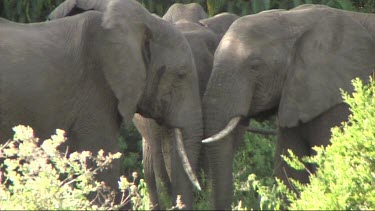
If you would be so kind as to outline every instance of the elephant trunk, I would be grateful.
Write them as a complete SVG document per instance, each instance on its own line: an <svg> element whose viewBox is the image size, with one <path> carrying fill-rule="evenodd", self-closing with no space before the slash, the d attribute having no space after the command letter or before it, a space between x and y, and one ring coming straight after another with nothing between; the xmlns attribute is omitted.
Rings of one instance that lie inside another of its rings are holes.
<svg viewBox="0 0 375 211"><path fill-rule="evenodd" d="M187 209L192 209L191 205L193 204L193 185L200 191L200 186L198 182L196 174L198 166L198 161L199 155L201 148L201 141L203 137L203 126L202 120L200 115L200 119L195 121L185 120L190 123L183 127L174 130L175 138L175 148L172 163L173 168L172 175L172 181L173 201L175 201L179 194L182 196L182 201L186 206ZM185 148L185 153L180 149ZM200 109L198 113L201 113Z"/></svg>
<svg viewBox="0 0 375 211"><path fill-rule="evenodd" d="M191 75L187 75L192 79L184 78L192 83L191 84L187 84L177 90L178 91L186 91L172 94L172 105L167 112L165 123L171 128L179 128L173 131L175 140L174 144L175 148L172 163L173 169L171 177L172 177L172 188L174 199L175 200L178 195L182 195L182 200L187 209L192 209L191 205L193 204L193 197L192 184L199 189L199 186L195 176L191 177L192 173L196 175L198 164L198 160L202 144L201 141L203 137L203 122L201 102L196 77L196 72ZM185 168L187 163L186 160L190 162L191 169ZM186 154L187 160L181 159L181 154ZM182 144L185 149L185 153L182 152L181 148ZM179 137L183 137L181 141L179 141ZM177 131L180 130L181 134Z"/></svg>
<svg viewBox="0 0 375 211"><path fill-rule="evenodd" d="M237 74L240 71L233 70L233 67L241 67L237 64L230 64L227 60L219 63L214 63L213 73L210 79L205 93L203 99L203 118L205 131L204 132L205 137L210 137L218 133L228 126L228 123L233 122L239 123L239 119L236 117L247 117L250 110L250 106L254 91L255 83L245 77L242 77ZM227 56L228 58L232 58L231 56Z"/></svg>
<svg viewBox="0 0 375 211"><path fill-rule="evenodd" d="M205 137L211 137L219 132L235 117L247 117L253 93L253 86L249 83L248 78L236 77L236 71L232 71L231 68L236 66L224 64L214 64L213 74L210 79L203 101L204 127L204 133ZM208 155L209 165L212 171L210 177L212 181L214 204L215 209L227 210L231 209L232 198L233 194L233 187L232 164L234 156L235 145L242 139L245 132L245 126L237 125L233 131L218 142L208 143L204 146Z"/></svg>

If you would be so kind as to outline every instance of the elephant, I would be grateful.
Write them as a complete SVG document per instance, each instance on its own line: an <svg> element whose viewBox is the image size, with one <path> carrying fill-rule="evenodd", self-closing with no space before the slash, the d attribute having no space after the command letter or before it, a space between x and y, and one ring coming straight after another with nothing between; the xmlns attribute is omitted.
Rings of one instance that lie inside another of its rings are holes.
<svg viewBox="0 0 375 211"><path fill-rule="evenodd" d="M174 3L167 11L163 17L163 19L174 24L175 27L181 31L186 38L192 50L198 74L198 78L200 95L202 97L211 72L213 61L213 56L217 46L224 32L228 29L230 25L239 16L229 13L222 13L210 18L201 6L196 3L184 4ZM158 124L153 120L138 115L134 117L133 121L143 137L143 159L145 179L147 183L151 205L155 209L166 209L160 202L160 194L161 190L166 190L169 196L173 190L169 190L173 181L172 176L176 169L171 167L177 161L176 152L171 135L170 129ZM198 169L203 169L207 174L208 168L208 162L206 161L204 149L202 148L200 154ZM182 202L192 204L194 199L188 199L182 198Z"/></svg>
<svg viewBox="0 0 375 211"><path fill-rule="evenodd" d="M127 125L132 124L133 114L138 113L161 124L173 129L184 170L177 172L176 193L183 195L191 195L193 185L199 189L199 184L193 171L197 165L199 152L203 135L203 127L200 96L196 70L192 53L185 37L171 24L150 14L142 5L133 0L88 1L82 0L66 0L49 15L49 21L31 24L22 24L0 19L0 36L2 40L0 47L0 63L1 91L0 95L1 135L2 140L11 136L11 127L20 124L32 126L36 135L43 139L53 133L57 127L66 131L70 151L88 150L96 152L101 149L113 153L118 151L117 140L121 123ZM114 189L120 176L120 161L112 164L112 169L98 176Z"/></svg>
<svg viewBox="0 0 375 211"><path fill-rule="evenodd" d="M288 177L304 183L309 183L308 172L291 169L280 157L288 149L292 149L299 158L315 154L311 147L317 145L324 146L328 145L331 133L330 128L346 121L350 112L348 105L344 103L340 93L340 88L350 93L354 90L350 81L357 77L367 82L375 66L375 15L336 9L321 5L303 5L290 10L272 10L242 17L235 20L223 37L215 53L213 68L202 102L205 142L208 153L209 164L212 171L214 202L215 209L230 209L233 195L232 166L234 151L239 139L243 139L243 125L247 125L250 118L256 118L261 115L277 114L278 130L275 163L275 174L293 191L293 185L289 182ZM311 173L317 170L310 164L305 164Z"/></svg>

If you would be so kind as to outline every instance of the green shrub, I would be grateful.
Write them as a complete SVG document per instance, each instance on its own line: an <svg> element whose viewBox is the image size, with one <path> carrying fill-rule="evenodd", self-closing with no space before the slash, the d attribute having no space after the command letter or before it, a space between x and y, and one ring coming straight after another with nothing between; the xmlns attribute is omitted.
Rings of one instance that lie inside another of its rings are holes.
<svg viewBox="0 0 375 211"><path fill-rule="evenodd" d="M302 161L312 163L318 166L315 174L310 174L310 183L303 185L294 180L290 180L298 189L298 195L291 192L286 187L280 180L276 180L277 185L273 184L263 184L257 180L255 175L250 175L248 181L257 191L261 200L260 209L274 209L287 208L293 210L371 210L375 210L375 97L375 83L372 78L367 86L358 79L353 80L354 92L352 95L342 92L344 100L350 107L352 113L349 117L348 122L343 122L341 126L335 127L332 130L331 144L326 147L313 147L318 155L302 158ZM284 156L284 160L292 167L299 170L305 170L307 169L301 161L294 155L292 151L288 150L289 156ZM291 203L285 204L286 199Z"/></svg>
<svg viewBox="0 0 375 211"><path fill-rule="evenodd" d="M133 203L133 209L147 209L148 204L145 183L141 180L140 185L136 188L133 183L129 183L125 177L121 177L119 183L120 188L123 192L122 204L118 205L113 205L113 192L101 182L95 181L95 176L98 171L102 171L108 168L113 159L118 159L121 155L120 153L104 155L104 153L101 149L94 157L90 151L84 151L80 153L74 152L68 155L60 152L57 147L63 143L66 139L62 130L56 130L56 134L49 139L39 143L39 139L33 136L33 131L30 127L18 126L14 128L15 134L13 139L0 146L0 158L4 161L1 165L0 179L0 209L30 209L28 210L53 209L119 209L123 205L131 200ZM91 161L96 162L96 168L88 168L87 163ZM87 198L88 194L96 194L95 199L91 201ZM125 197L125 189L131 189L129 196Z"/></svg>
<svg viewBox="0 0 375 211"><path fill-rule="evenodd" d="M363 84L359 79L352 80L355 92L351 95L342 91L345 102L350 106L351 113L348 122L344 122L340 127L336 127L332 129L331 145L325 147L315 147L316 155L303 159L319 166L316 174L310 176L311 183L307 185L297 185L300 190L300 198L292 198L291 209L324 209L347 210L351 209L360 210L375 210L375 82L371 79L368 85Z"/></svg>
<svg viewBox="0 0 375 211"><path fill-rule="evenodd" d="M125 156L121 159L122 165L122 174L129 178L132 176L133 172L137 172L140 178L144 178L142 159L142 137L134 125L130 125L126 127L123 123L120 129L120 135L118 141L120 152Z"/></svg>
<svg viewBox="0 0 375 211"><path fill-rule="evenodd" d="M266 187L271 187L275 186L273 167L276 138L274 135L264 135L252 133L246 133L245 138L239 147L235 155L233 166L234 178L234 202L232 206L234 210L251 209L260 209L261 205L271 203L269 200L264 200L259 192ZM257 128L276 128L274 119L272 119L267 121L259 122L252 120L250 126Z"/></svg>

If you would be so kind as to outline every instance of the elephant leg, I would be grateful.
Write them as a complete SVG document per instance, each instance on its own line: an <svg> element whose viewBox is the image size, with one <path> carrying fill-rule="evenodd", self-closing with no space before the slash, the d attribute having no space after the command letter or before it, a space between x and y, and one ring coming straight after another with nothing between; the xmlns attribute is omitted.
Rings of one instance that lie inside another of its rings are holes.
<svg viewBox="0 0 375 211"><path fill-rule="evenodd" d="M184 169L180 158L177 154L174 138L173 130L159 125L153 120L144 118L140 115L136 114L132 120L143 137L150 146L151 152L151 160L146 162L150 165L152 163L152 168L148 167L144 169L150 169L150 172L146 179L149 178L150 182L155 181L156 185L156 190L150 190L158 193L158 202L160 207L160 191L166 189L168 195L173 195L173 202L175 202L177 195L182 195L182 202L186 205L185 209L191 209L193 201L192 186ZM197 163L199 150L189 149L189 144L185 144L185 150L197 152L197 155L191 155L196 159L191 161L192 166L196 166L195 163ZM180 182L185 181L187 182Z"/></svg>
<svg viewBox="0 0 375 211"><path fill-rule="evenodd" d="M193 187L183 167L181 158L178 155L176 141L173 141L173 147L172 160L171 162L172 166L172 170L171 174L173 203L175 206L179 195L181 196L181 201L185 206L183 209L191 210L194 202L193 195ZM197 172L198 162L199 155L201 147L200 145L196 146L190 145L188 141L183 143L186 151L194 152L190 158L189 156L189 160L194 172ZM174 137L174 134L172 130L169 130L170 137Z"/></svg>
<svg viewBox="0 0 375 211"><path fill-rule="evenodd" d="M304 125L305 134L307 139L310 146L327 146L330 142L331 132L331 128L335 126L339 126L342 122L347 121L349 116L350 112L349 108L347 104L342 103L337 105L325 112L321 115ZM310 155L316 155L316 153L311 147L310 151ZM316 172L315 166L312 166L312 173Z"/></svg>
<svg viewBox="0 0 375 211"><path fill-rule="evenodd" d="M294 190L292 183L290 182L288 178L292 178L297 180L303 183L309 183L308 175L308 171L299 171L292 168L284 161L281 155L287 155L287 149L292 149L295 155L299 157L306 156L310 154L310 147L308 142L300 135L302 128L298 127L290 128L281 128L280 126L278 133L274 162L275 176L282 180L286 186L292 190Z"/></svg>
<svg viewBox="0 0 375 211"><path fill-rule="evenodd" d="M99 150L103 149L106 155L109 153L115 153L119 152L118 139L120 127L120 120L117 113L112 114L104 111L102 116L98 111L90 113L88 109L87 115L83 115L76 119L74 124L69 131L68 137L70 139L69 152L78 151L91 151L95 155ZM118 183L122 171L120 159L114 159L111 164L111 168L107 170L101 171L95 176L98 181L102 181L113 190L117 191L116 198L116 203L119 203L121 198L121 194L119 194ZM93 114L99 115L94 117Z"/></svg>
<svg viewBox="0 0 375 211"><path fill-rule="evenodd" d="M143 137L143 150L144 168L145 178L148 188L150 198L151 208L154 209L158 209L162 208L160 202L160 195L163 190L166 189L169 196L171 187L169 178L167 173L166 166L164 162L162 150L162 143L164 139L161 135L163 130L166 128L158 125L155 121L151 119L145 118L138 114L136 114L133 119L135 125Z"/></svg>
<svg viewBox="0 0 375 211"><path fill-rule="evenodd" d="M174 143L173 138L170 133L170 132L167 128L163 127L161 131L161 134L162 138L161 143L162 153L166 171L167 171L167 175L169 179L168 181L170 182L171 181L172 169L173 151L177 149L174 148ZM170 191L169 189L169 193L171 193Z"/></svg>
<svg viewBox="0 0 375 211"><path fill-rule="evenodd" d="M151 209L159 210L160 209L166 209L165 204L163 204L164 199L163 197L171 196L171 182L168 176L166 168L169 168L164 161L161 149L160 141L153 144L149 144L147 140L144 139L144 143L143 147L144 151L143 155L144 157L144 164L145 178L148 185L149 195L150 195Z"/></svg>
<svg viewBox="0 0 375 211"><path fill-rule="evenodd" d="M350 112L348 107L346 104L342 103L330 109L309 122L300 124L299 126L291 128L279 128L277 146L275 156L275 173L288 187L292 189L292 186L289 181L288 177L294 178L300 182L305 183L309 182L309 173L306 171L297 171L288 166L279 155L286 153L286 149L292 149L295 154L300 158L316 154L312 147L315 146L326 146L330 143L331 131L332 127L340 125L341 122L346 121ZM314 173L316 170L314 165L305 165L311 173Z"/></svg>
<svg viewBox="0 0 375 211"><path fill-rule="evenodd" d="M146 141L143 137L142 141L143 143L143 162L144 170L145 180L147 184L150 201L150 205L151 209L156 209L156 210L160 209L159 205L159 201L157 191L156 180L153 168L153 163L151 149L150 145L147 140Z"/></svg>

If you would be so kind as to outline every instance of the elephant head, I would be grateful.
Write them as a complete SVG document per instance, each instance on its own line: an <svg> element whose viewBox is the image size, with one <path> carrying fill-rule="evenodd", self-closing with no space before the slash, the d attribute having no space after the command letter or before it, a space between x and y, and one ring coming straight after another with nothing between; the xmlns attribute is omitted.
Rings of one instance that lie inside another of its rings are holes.
<svg viewBox="0 0 375 211"><path fill-rule="evenodd" d="M196 3L184 4L179 3L175 3L167 10L163 17L163 19L169 22L174 23L175 23L181 20L185 20L191 22L200 22L198 21L202 19L209 18L207 14L202 7L202 6Z"/></svg>
<svg viewBox="0 0 375 211"><path fill-rule="evenodd" d="M200 93L202 97L212 69L214 53L222 35L229 26L234 20L234 15L218 15L212 18L200 19L207 16L202 7L197 4L180 4L178 3L171 6L164 15L162 19L169 21L179 30L180 30L187 40L191 48L198 73L198 78ZM148 189L151 203L154 204L156 209L164 208L160 202L159 197L161 192L166 186L169 193L174 191L169 189L174 180L173 176L176 169L174 164L177 160L174 156L176 151L173 146L173 137L169 136L168 128L161 125L157 125L152 119L143 118L137 115L133 120L143 137L144 172L146 181L148 185ZM208 171L207 161L204 156L203 148L199 160L199 166ZM185 201L192 201L185 198ZM202 23L203 22L207 23L207 25Z"/></svg>
<svg viewBox="0 0 375 211"><path fill-rule="evenodd" d="M172 23L179 30L180 30L187 40L192 50L198 74L199 87L202 98L212 69L214 53L222 35L226 31L237 16L229 13L221 14L211 18L201 19L198 18L207 17L207 15L199 4L180 4L178 3L171 6L162 18ZM150 200L152 204L159 204L159 195L162 188L162 184L167 187L174 181L173 176L176 169L173 164L177 159L173 157L176 150L173 149L172 138L168 136L168 129L162 126L156 124L153 120L138 116L133 120L143 137L144 168L145 178L149 185L149 189ZM208 164L206 160L204 149L201 150L199 161L199 167L203 168L207 174Z"/></svg>
<svg viewBox="0 0 375 211"><path fill-rule="evenodd" d="M176 128L175 133L178 148L178 152L181 157L187 175L183 172L178 172L180 180L175 182L185 183L184 188L177 190L176 194L188 194L190 188L186 181L191 180L196 187L200 188L193 171L197 163L197 159L200 146L200 139L203 135L201 108L196 70L191 50L184 36L169 23L151 14L136 1L120 0L107 1L95 0L67 0L50 14L49 19L55 21L59 21L75 14L82 15L91 11L98 13L97 17L101 23L91 29L91 39L87 41L87 45L93 46L92 52L100 65L106 80L118 101L118 109L125 123L130 124L134 114L138 113L145 117L152 118L160 124L170 128Z"/></svg>
<svg viewBox="0 0 375 211"><path fill-rule="evenodd" d="M232 190L232 175L233 143L236 138L241 138L242 134L236 125L239 121L258 116L266 112L273 112L277 111L279 127L294 127L302 123L308 122L335 105L342 103L340 88L346 91L352 91L351 80L356 77L367 80L375 66L375 47L374 30L375 16L370 14L363 14L335 9L324 6L305 5L288 11L275 10L239 18L232 24L222 39L215 53L213 69L203 100L204 125L206 137L215 136L205 140L209 149L210 164L213 169L215 202L216 208L230 209ZM211 143L215 138L221 141ZM224 133L218 132L225 128Z"/></svg>
<svg viewBox="0 0 375 211"><path fill-rule="evenodd" d="M236 15L231 13L226 12L222 13L221 13L209 18L198 21L207 27L218 35L220 40L233 22L240 17Z"/></svg>

